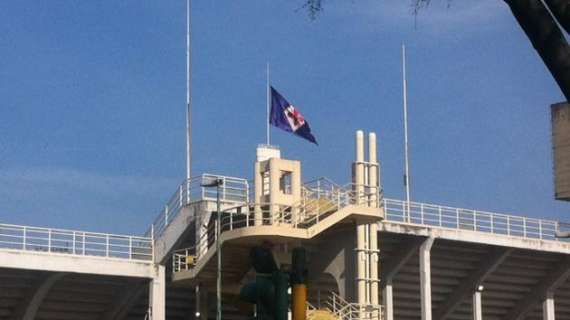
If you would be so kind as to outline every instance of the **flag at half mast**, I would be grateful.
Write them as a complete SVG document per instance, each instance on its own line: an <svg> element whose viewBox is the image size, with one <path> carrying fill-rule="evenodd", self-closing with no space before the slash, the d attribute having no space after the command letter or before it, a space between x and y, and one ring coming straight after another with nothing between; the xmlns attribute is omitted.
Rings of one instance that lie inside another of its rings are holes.
<svg viewBox="0 0 570 320"><path fill-rule="evenodd" d="M309 124L304 118L296 107L291 104L276 90L271 86L271 108L269 121L271 125L292 133L318 145L318 144L315 138L312 134Z"/></svg>

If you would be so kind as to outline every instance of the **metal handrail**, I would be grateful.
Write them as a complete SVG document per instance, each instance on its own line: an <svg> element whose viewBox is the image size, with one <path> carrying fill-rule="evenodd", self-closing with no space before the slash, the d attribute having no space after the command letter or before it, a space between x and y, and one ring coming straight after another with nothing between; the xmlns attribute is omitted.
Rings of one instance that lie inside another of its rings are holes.
<svg viewBox="0 0 570 320"><path fill-rule="evenodd" d="M96 256L136 260L144 260L151 261L153 257L153 244L151 238L145 237L110 234L71 230L46 228L6 224L0 224L0 248L6 249L32 251L36 251L86 256Z"/></svg>
<svg viewBox="0 0 570 320"><path fill-rule="evenodd" d="M179 213L183 207L191 203L206 200L216 201L218 191L214 188L201 187L201 182L205 180L215 179L219 179L223 182L220 187L220 200L225 203L249 203L249 184L246 179L205 173L182 182L166 204L159 212L151 225L145 233L145 236L151 236L156 239L160 236Z"/></svg>
<svg viewBox="0 0 570 320"><path fill-rule="evenodd" d="M415 224L490 233L533 239L556 240L555 234L559 227L559 221L533 218L468 209L458 208L425 203L411 202L409 203L410 210L407 209L408 205L406 201L385 198L383 199L387 221L410 223Z"/></svg>

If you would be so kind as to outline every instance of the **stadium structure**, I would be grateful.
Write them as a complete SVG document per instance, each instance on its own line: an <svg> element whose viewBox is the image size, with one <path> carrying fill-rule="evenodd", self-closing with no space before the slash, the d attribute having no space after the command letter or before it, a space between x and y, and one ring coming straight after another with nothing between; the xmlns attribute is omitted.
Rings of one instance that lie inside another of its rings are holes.
<svg viewBox="0 0 570 320"><path fill-rule="evenodd" d="M325 178L307 181L302 178L300 161L282 158L279 148L263 145L258 147L252 179L205 174L181 183L142 237L4 224L0 224L0 320L17 319L105 320L124 319L155 320L174 319L244 319L345 320L349 319L390 320L468 320L570 319L570 244L556 237L557 232L564 231L564 224L555 221L384 198L376 149L376 135L369 132L366 146L364 133L358 130L355 141L355 158L351 169L353 181L343 186Z"/></svg>

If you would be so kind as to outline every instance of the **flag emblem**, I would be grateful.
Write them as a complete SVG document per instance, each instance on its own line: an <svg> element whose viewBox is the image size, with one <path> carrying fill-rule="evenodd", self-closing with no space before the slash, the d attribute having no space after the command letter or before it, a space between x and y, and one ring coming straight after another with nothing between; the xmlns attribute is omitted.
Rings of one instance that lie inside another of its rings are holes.
<svg viewBox="0 0 570 320"><path fill-rule="evenodd" d="M309 124L305 119L298 109L291 104L278 92L271 86L271 101L270 124L274 126L301 137L313 143L318 144L315 138L312 134Z"/></svg>

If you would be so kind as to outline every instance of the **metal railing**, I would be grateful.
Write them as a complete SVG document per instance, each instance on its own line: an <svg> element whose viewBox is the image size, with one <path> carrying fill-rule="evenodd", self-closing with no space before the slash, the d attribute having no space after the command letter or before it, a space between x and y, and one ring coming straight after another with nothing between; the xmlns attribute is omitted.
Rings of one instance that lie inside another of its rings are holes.
<svg viewBox="0 0 570 320"><path fill-rule="evenodd" d="M347 302L344 298L334 292L331 292L330 298L324 303L330 311L341 320L378 320L382 319L382 306L380 305L365 304L351 303Z"/></svg>
<svg viewBox="0 0 570 320"><path fill-rule="evenodd" d="M0 248L9 249L55 253L86 256L94 256L138 260L152 260L153 256L153 248L152 239L147 237L130 236L98 233L79 231L4 224L0 224Z"/></svg>
<svg viewBox="0 0 570 320"><path fill-rule="evenodd" d="M155 239L159 237L178 214L183 207L193 202L204 200L210 200L215 201L217 196L217 192L216 188L207 188L200 185L204 180L219 179L223 182L220 188L220 200L225 203L249 203L248 188L249 190L247 179L208 174L203 174L182 182L163 208L159 212L157 216L149 228L145 233L145 236L151 236Z"/></svg>
<svg viewBox="0 0 570 320"><path fill-rule="evenodd" d="M535 239L556 240L555 233L559 226L559 221L530 218L521 216L501 214L469 209L464 209L424 203L410 202L408 211L406 201L383 198L387 221L402 222L423 225L466 230Z"/></svg>
<svg viewBox="0 0 570 320"><path fill-rule="evenodd" d="M327 189L322 189L315 191L306 188L301 202L291 206L264 203L258 204L245 204L225 209L221 214L221 233L231 230L259 226L278 225L306 229L325 219L331 214L348 205L356 203L362 199L378 199L378 193L371 194L366 191L353 191L351 187L347 189L336 186L333 190ZM203 229L194 246L177 251L173 255L173 268L174 272L190 269L215 244L217 231L216 222Z"/></svg>

